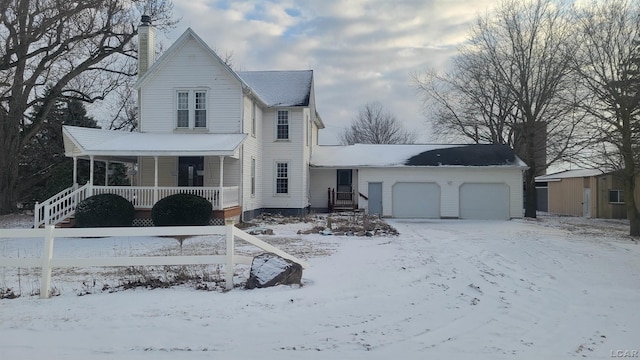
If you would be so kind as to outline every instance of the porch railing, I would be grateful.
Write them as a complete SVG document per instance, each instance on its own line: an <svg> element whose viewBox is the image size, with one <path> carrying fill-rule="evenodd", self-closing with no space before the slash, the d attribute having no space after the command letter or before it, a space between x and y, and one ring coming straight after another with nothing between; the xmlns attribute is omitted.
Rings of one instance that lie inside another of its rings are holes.
<svg viewBox="0 0 640 360"><path fill-rule="evenodd" d="M132 202L135 208L142 209L151 209L158 200L174 194L183 193L198 195L210 201L214 210L220 210L239 205L239 186L221 188L217 187L144 187L120 186L90 186L86 184L80 188L76 185L60 193L40 204L36 203L34 210L34 229L44 225L56 224L71 216L75 211L77 204L89 196L101 194L117 194ZM220 194L222 188L222 205Z"/></svg>
<svg viewBox="0 0 640 360"><path fill-rule="evenodd" d="M47 200L41 203L36 203L34 209L34 228L38 228L43 225L56 224L71 216L75 211L77 204L89 196L89 185L87 184L79 188L76 183L75 185L61 192Z"/></svg>
<svg viewBox="0 0 640 360"><path fill-rule="evenodd" d="M354 209L358 206L354 195L355 193L353 190L349 192L339 192L332 188L328 188L328 202L330 210L339 209L341 210L346 209Z"/></svg>

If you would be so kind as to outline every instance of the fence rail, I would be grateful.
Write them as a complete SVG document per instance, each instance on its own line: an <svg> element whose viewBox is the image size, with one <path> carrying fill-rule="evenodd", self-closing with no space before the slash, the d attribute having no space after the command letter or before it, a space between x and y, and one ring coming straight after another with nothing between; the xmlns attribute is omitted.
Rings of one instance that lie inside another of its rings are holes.
<svg viewBox="0 0 640 360"><path fill-rule="evenodd" d="M28 229L3 229L2 238L43 238L44 251L41 258L0 258L0 267L41 267L40 298L50 298L52 268L87 267L147 266L152 265L186 265L221 264L226 266L225 283L226 289L232 289L235 264L251 265L253 257L235 254L235 241L236 237L264 250L298 263L304 268L309 268L307 263L231 225L223 226L152 227L144 228L127 227L117 228L56 228L50 224L44 228ZM62 238L128 236L177 236L180 235L190 236L195 235L224 235L226 240L226 255L157 256L86 258L53 258L55 238Z"/></svg>

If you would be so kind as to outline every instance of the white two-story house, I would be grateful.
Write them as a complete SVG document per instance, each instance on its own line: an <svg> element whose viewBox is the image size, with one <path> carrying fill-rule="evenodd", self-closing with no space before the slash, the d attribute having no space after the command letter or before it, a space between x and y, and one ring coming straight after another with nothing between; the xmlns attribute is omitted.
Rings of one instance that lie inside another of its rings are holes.
<svg viewBox="0 0 640 360"><path fill-rule="evenodd" d="M139 113L139 126L136 132L114 131L64 126L65 155L74 159L74 184L78 159L89 160L92 168L96 161L111 162L128 163L131 170L132 186L96 186L93 177L83 186L77 184L36 207L34 226L57 222L73 213L76 203L93 194L116 193L130 200L138 211L138 221L149 224L149 211L158 200L175 193L194 193L211 201L218 224L226 219L247 220L262 212L277 212L290 215L301 215L311 210L319 211L360 208L372 214L391 217L508 219L522 216L522 173L527 166L505 145L380 145L318 146L318 131L325 127L316 109L313 71L234 71L191 29L186 30L159 59L154 59L154 31L148 17L143 17L139 30L139 78L137 82ZM108 181L109 170L104 175Z"/></svg>
<svg viewBox="0 0 640 360"><path fill-rule="evenodd" d="M154 30L148 18L144 17L139 32L139 78L137 82L139 110L139 131L130 133L65 126L63 130L66 154L76 159L129 163L134 170L133 186L120 188L91 186L91 193L116 192L130 199L141 212L150 209L158 199L179 192L191 192L211 200L219 218L252 218L260 211L274 211L295 215L301 214L309 208L309 163L313 146L318 140L318 130L324 127L315 105L313 71L234 71L191 29L186 30L160 58L154 61Z"/></svg>

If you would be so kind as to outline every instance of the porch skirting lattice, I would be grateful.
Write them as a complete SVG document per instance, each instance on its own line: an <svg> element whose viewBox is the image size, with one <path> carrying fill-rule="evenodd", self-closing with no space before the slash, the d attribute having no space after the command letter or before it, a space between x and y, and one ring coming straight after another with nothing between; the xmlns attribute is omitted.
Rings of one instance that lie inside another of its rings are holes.
<svg viewBox="0 0 640 360"><path fill-rule="evenodd" d="M138 227L150 227L154 226L151 218L135 218L133 222L133 226ZM225 221L224 219L216 218L212 218L210 221L209 225L214 226L223 226L225 225Z"/></svg>

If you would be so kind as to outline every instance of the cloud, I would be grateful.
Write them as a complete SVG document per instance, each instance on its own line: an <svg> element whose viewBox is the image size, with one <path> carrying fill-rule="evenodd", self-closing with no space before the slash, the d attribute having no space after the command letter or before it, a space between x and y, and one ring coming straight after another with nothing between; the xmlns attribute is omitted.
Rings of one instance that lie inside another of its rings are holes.
<svg viewBox="0 0 640 360"><path fill-rule="evenodd" d="M196 0L174 0L175 14L183 19L177 29L168 35L166 47L188 27L192 28L214 49L223 55L232 52L234 67L244 70L313 69L315 76L317 108L328 127L320 141L327 143L336 143L336 133L356 116L360 107L370 101L379 101L405 123L406 127L418 131L421 141L429 141L430 137L421 108L421 102L410 84L410 73L431 68L445 68L458 45L466 39L471 24L478 14L484 14L489 6L494 6L494 0L429 0L392 2L385 0L311 0L303 2L291 0L226 1Z"/></svg>

